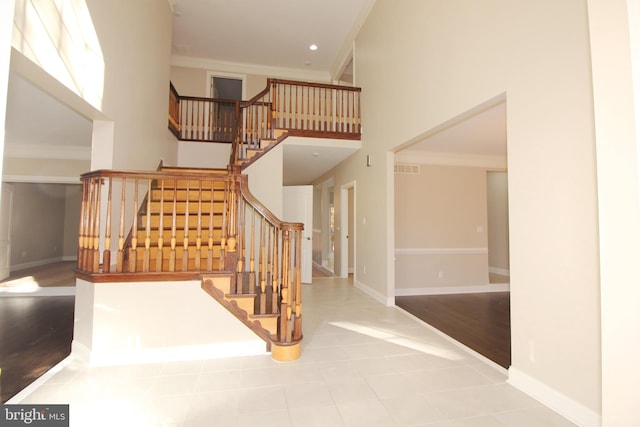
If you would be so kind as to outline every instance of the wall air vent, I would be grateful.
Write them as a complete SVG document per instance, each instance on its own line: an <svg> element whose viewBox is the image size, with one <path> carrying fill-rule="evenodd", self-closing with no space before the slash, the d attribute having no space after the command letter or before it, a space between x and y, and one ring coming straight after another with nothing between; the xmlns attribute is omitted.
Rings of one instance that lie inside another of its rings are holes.
<svg viewBox="0 0 640 427"><path fill-rule="evenodd" d="M420 165L418 164L395 164L394 167L394 172L400 174L420 174Z"/></svg>

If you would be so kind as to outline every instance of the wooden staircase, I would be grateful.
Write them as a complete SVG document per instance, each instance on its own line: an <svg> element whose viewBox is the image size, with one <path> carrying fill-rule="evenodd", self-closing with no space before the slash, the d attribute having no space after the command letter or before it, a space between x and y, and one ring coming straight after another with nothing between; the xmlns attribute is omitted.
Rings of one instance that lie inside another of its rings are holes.
<svg viewBox="0 0 640 427"><path fill-rule="evenodd" d="M278 300L278 295L270 292L275 299L269 299L274 302L268 306L264 314L260 314L260 305L259 301L261 297L260 289L256 290L250 289L249 274L242 274L243 278L241 286L242 290L232 290L231 286L233 274L229 273L222 273L218 274L207 274L202 276L202 288L225 308L234 315L252 330L267 343L267 350L272 351L271 345L273 341L277 340L278 324L279 313L277 304Z"/></svg>
<svg viewBox="0 0 640 427"><path fill-rule="evenodd" d="M179 271L210 270L220 270L222 266L221 253L222 230L225 190L224 181L210 181L212 175L224 176L228 172L223 169L161 167L160 172L176 172L202 175L203 179L161 179L152 181L150 190L139 211L137 223L128 241L128 248L132 249L133 235L138 243L144 242L144 247L149 246L149 252L137 249L128 261L132 271L174 272ZM156 260L154 265L148 265L148 259Z"/></svg>
<svg viewBox="0 0 640 427"><path fill-rule="evenodd" d="M263 340L275 360L285 361L298 359L302 334L301 268L302 224L282 222L248 192L248 176L240 174L238 166L230 166L228 170L164 167L152 172L94 171L83 175L83 195L80 226L77 277L92 282L109 282L201 280L201 287ZM125 237L125 229L131 230Z"/></svg>
<svg viewBox="0 0 640 427"><path fill-rule="evenodd" d="M240 152L238 156L235 160L235 164L239 166L242 170L253 163L285 139L286 139L289 133L286 129L274 129L272 137L262 138L259 140L259 144L255 145L250 145L240 144Z"/></svg>

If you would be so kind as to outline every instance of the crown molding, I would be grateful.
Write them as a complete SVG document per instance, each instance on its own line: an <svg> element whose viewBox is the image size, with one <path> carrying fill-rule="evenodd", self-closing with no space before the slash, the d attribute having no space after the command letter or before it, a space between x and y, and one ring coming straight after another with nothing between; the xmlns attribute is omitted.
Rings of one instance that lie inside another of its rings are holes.
<svg viewBox="0 0 640 427"><path fill-rule="evenodd" d="M264 75L270 77L315 81L320 82L330 82L331 77L329 72L275 67L253 64L229 62L200 58L172 55L171 60L171 65L181 67L194 68L236 73L242 73L256 75Z"/></svg>
<svg viewBox="0 0 640 427"><path fill-rule="evenodd" d="M3 174L2 178L3 182L19 183L62 184L81 184L80 177L78 176L54 176L20 175L15 175Z"/></svg>
<svg viewBox="0 0 640 427"><path fill-rule="evenodd" d="M483 167L501 169L507 169L507 160L506 156L495 156L474 154L458 153L434 152L415 150L404 150L395 154L395 163L407 163L433 165L466 166L475 167Z"/></svg>
<svg viewBox="0 0 640 427"><path fill-rule="evenodd" d="M91 160L91 148L82 146L65 146L41 144L6 144L4 156L10 158L42 158L64 160Z"/></svg>

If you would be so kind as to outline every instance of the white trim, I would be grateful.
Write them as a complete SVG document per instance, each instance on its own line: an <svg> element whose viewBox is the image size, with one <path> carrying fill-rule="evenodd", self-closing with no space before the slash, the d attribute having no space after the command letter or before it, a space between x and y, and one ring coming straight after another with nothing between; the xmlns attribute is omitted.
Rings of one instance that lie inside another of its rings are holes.
<svg viewBox="0 0 640 427"><path fill-rule="evenodd" d="M433 255L456 254L484 254L488 253L488 248L395 248L395 255Z"/></svg>
<svg viewBox="0 0 640 427"><path fill-rule="evenodd" d="M21 402L56 374L69 365L76 361L75 356L69 355L38 378L7 401L4 403L9 404L17 404Z"/></svg>
<svg viewBox="0 0 640 427"><path fill-rule="evenodd" d="M457 166L480 167L503 169L507 169L507 161L506 156L496 156L472 154L451 153L441 152L430 152L418 150L411 150L409 149L396 153L395 160L396 163L413 163L429 165L442 165Z"/></svg>
<svg viewBox="0 0 640 427"><path fill-rule="evenodd" d="M491 267L490 265L489 270L489 272L492 273L505 276L510 276L510 270L496 267Z"/></svg>
<svg viewBox="0 0 640 427"><path fill-rule="evenodd" d="M336 276L343 278L348 277L349 272L349 243L354 247L351 271L356 270L357 262L357 219L357 182L354 180L341 185L340 190L340 231L339 235L340 253L340 271ZM350 189L353 190L353 210L349 211L348 206ZM349 218L353 218L353 230L348 230ZM347 231L351 235L347 239ZM335 203L335 189L334 191L334 205Z"/></svg>
<svg viewBox="0 0 640 427"><path fill-rule="evenodd" d="M228 357L238 357L269 354L266 350L266 345L263 340L256 339L255 341L219 343L213 344L159 348L107 351L90 350L84 345L74 340L72 344L72 354L88 366L109 366L186 361L223 358Z"/></svg>
<svg viewBox="0 0 640 427"><path fill-rule="evenodd" d="M3 175L1 179L5 182L26 183L46 183L69 184L81 184L80 177L78 176L41 176L33 175L35 176L19 175Z"/></svg>
<svg viewBox="0 0 640 427"><path fill-rule="evenodd" d="M508 292L510 288L509 284L487 284L489 285L466 286L442 287L403 288L395 289L395 295L398 296L433 295L456 294L482 293L501 292Z"/></svg>
<svg viewBox="0 0 640 427"><path fill-rule="evenodd" d="M382 294L368 286L354 279L354 286L379 302L387 306L395 306L395 296L388 297Z"/></svg>
<svg viewBox="0 0 640 427"><path fill-rule="evenodd" d="M252 75L262 75L272 77L286 78L304 80L310 80L320 82L330 82L331 78L330 73L323 71L316 71L297 69L274 67L270 67L262 65L220 61L182 56L172 55L171 60L171 65L181 67L211 70L234 73L244 73Z"/></svg>
<svg viewBox="0 0 640 427"><path fill-rule="evenodd" d="M527 394L571 421L582 427L596 427L601 425L601 415L574 400L555 389L528 375L515 367L511 366L509 369L509 375L507 382L521 391Z"/></svg>
<svg viewBox="0 0 640 427"><path fill-rule="evenodd" d="M10 266L11 271L18 271L23 270L29 268L36 267L53 263L59 262L63 260L62 255L57 257L53 257L51 258L34 261Z"/></svg>
<svg viewBox="0 0 640 427"><path fill-rule="evenodd" d="M76 290L75 286L52 286L50 287L39 287L33 291L28 291L14 290L10 287L6 288L0 288L0 298L9 297L39 297L62 296L75 296Z"/></svg>
<svg viewBox="0 0 640 427"><path fill-rule="evenodd" d="M28 158L68 160L91 160L91 147L79 146L70 146L43 144L32 144L6 144L4 157L13 158Z"/></svg>

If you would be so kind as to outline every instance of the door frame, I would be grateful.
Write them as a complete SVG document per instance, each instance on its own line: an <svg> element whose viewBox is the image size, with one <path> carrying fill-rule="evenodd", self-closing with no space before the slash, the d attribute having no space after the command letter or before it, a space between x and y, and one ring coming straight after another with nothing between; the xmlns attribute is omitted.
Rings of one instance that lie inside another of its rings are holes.
<svg viewBox="0 0 640 427"><path fill-rule="evenodd" d="M341 185L340 190L340 223L341 227L340 232L340 271L338 276L342 278L347 278L349 273L349 241L350 239L354 247L352 265L353 263L354 279L357 271L356 257L357 227L357 221L355 221L357 209L356 204L356 180ZM353 213L349 209L349 190L353 190ZM349 230L349 217L353 218L353 230Z"/></svg>

